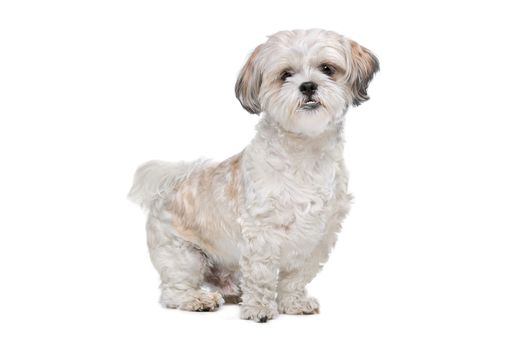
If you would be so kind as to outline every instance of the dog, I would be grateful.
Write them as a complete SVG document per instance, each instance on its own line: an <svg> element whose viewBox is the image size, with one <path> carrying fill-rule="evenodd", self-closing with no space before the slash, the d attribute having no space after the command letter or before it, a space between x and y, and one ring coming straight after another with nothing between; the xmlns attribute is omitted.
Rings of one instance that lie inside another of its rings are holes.
<svg viewBox="0 0 525 350"><path fill-rule="evenodd" d="M241 318L262 322L275 318L279 314L313 314L319 312L319 301L308 295L305 287L314 278L328 258L349 208L351 196L347 191L348 176L343 157L345 114L351 105L356 106L369 99L367 92L368 84L379 69L379 61L372 52L354 41L332 31L312 29L279 32L271 36L251 53L238 77L235 88L236 98L249 113L262 115L252 141L243 151L220 163L204 160L174 163L151 161L141 166L136 172L129 197L147 210L147 240L152 263L160 275L161 303L164 307L195 311L214 311L225 302L241 304Z"/></svg>

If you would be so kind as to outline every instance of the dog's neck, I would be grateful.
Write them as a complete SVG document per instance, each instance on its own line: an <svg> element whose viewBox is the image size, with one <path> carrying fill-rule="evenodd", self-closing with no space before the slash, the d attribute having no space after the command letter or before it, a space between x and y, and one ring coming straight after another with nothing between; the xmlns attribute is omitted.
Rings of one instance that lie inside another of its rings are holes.
<svg viewBox="0 0 525 350"><path fill-rule="evenodd" d="M275 151L282 152L292 155L317 155L329 153L333 155L342 155L344 142L344 125L342 124L330 128L318 135L314 136L310 136L291 132L286 130L270 117L265 114L257 126L257 131L256 140L264 141L267 146Z"/></svg>

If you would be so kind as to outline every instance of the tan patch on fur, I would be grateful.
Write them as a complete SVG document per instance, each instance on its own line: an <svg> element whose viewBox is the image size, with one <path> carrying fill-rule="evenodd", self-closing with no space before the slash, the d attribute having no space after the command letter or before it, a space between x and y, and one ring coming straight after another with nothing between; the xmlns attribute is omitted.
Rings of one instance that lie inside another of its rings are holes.
<svg viewBox="0 0 525 350"><path fill-rule="evenodd" d="M191 177L183 181L175 188L175 195L170 210L174 213L172 223L179 236L190 242L202 246L205 250L210 246L203 240L200 230L196 223L197 209L198 204L192 190L195 186L198 179L199 178Z"/></svg>
<svg viewBox="0 0 525 350"><path fill-rule="evenodd" d="M241 188L240 171L242 152L218 164L206 166L193 172L189 177L177 184L174 190L174 196L169 209L173 214L172 224L180 237L198 246L207 253L214 254L216 249L214 247L215 233L223 228L221 221L225 219L219 209L216 216L208 215L217 211L216 199L221 197L217 192L217 183L225 183L222 187L222 197L226 199L234 214L238 212L238 205Z"/></svg>
<svg viewBox="0 0 525 350"><path fill-rule="evenodd" d="M238 200L238 196L240 189L239 175L240 165L240 155L238 155L234 157L234 158L231 162L230 167L231 175L231 179L228 185L228 193L229 199L234 200Z"/></svg>
<svg viewBox="0 0 525 350"><path fill-rule="evenodd" d="M352 40L351 41L352 55L353 55L355 59L355 57L359 57L363 56L363 51L360 45L356 42Z"/></svg>
<svg viewBox="0 0 525 350"><path fill-rule="evenodd" d="M365 74L372 74L374 61L371 58L369 50L364 48L355 41L351 41L351 48L353 64L359 66L363 70Z"/></svg>

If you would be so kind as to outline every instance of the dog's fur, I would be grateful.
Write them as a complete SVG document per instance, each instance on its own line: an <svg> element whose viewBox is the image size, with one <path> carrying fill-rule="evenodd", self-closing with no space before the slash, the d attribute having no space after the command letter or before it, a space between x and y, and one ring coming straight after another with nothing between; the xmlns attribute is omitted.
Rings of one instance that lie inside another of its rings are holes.
<svg viewBox="0 0 525 350"><path fill-rule="evenodd" d="M156 161L147 162L137 170L129 197L148 210L147 231L151 259L161 278L161 304L167 307L198 311L215 310L225 301L241 302L241 318L265 322L280 313L310 314L319 312L319 302L307 295L305 287L321 269L336 241L336 235L349 208L350 196L347 192L347 173L343 159L343 136L344 116L349 106L366 101L368 84L379 67L378 60L369 50L334 32L315 29L277 32L254 50L241 71L235 88L237 97L244 108L251 113L262 114L254 139L242 152L220 163L205 161L171 163ZM305 95L303 82L314 82L318 87Z"/></svg>

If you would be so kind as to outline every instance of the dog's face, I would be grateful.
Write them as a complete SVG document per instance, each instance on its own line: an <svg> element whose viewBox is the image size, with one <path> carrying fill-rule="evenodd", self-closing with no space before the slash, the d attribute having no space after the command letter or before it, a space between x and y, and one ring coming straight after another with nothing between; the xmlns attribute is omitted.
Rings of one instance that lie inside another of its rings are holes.
<svg viewBox="0 0 525 350"><path fill-rule="evenodd" d="M257 114L264 112L267 116L276 120L285 130L311 136L318 135L329 128L339 126L349 105L358 105L368 99L367 92L368 85L374 74L379 68L379 61L370 51L354 42L334 32L316 29L279 32L269 37L268 41L256 48L240 72L236 85L236 95L243 107L251 113Z"/></svg>

